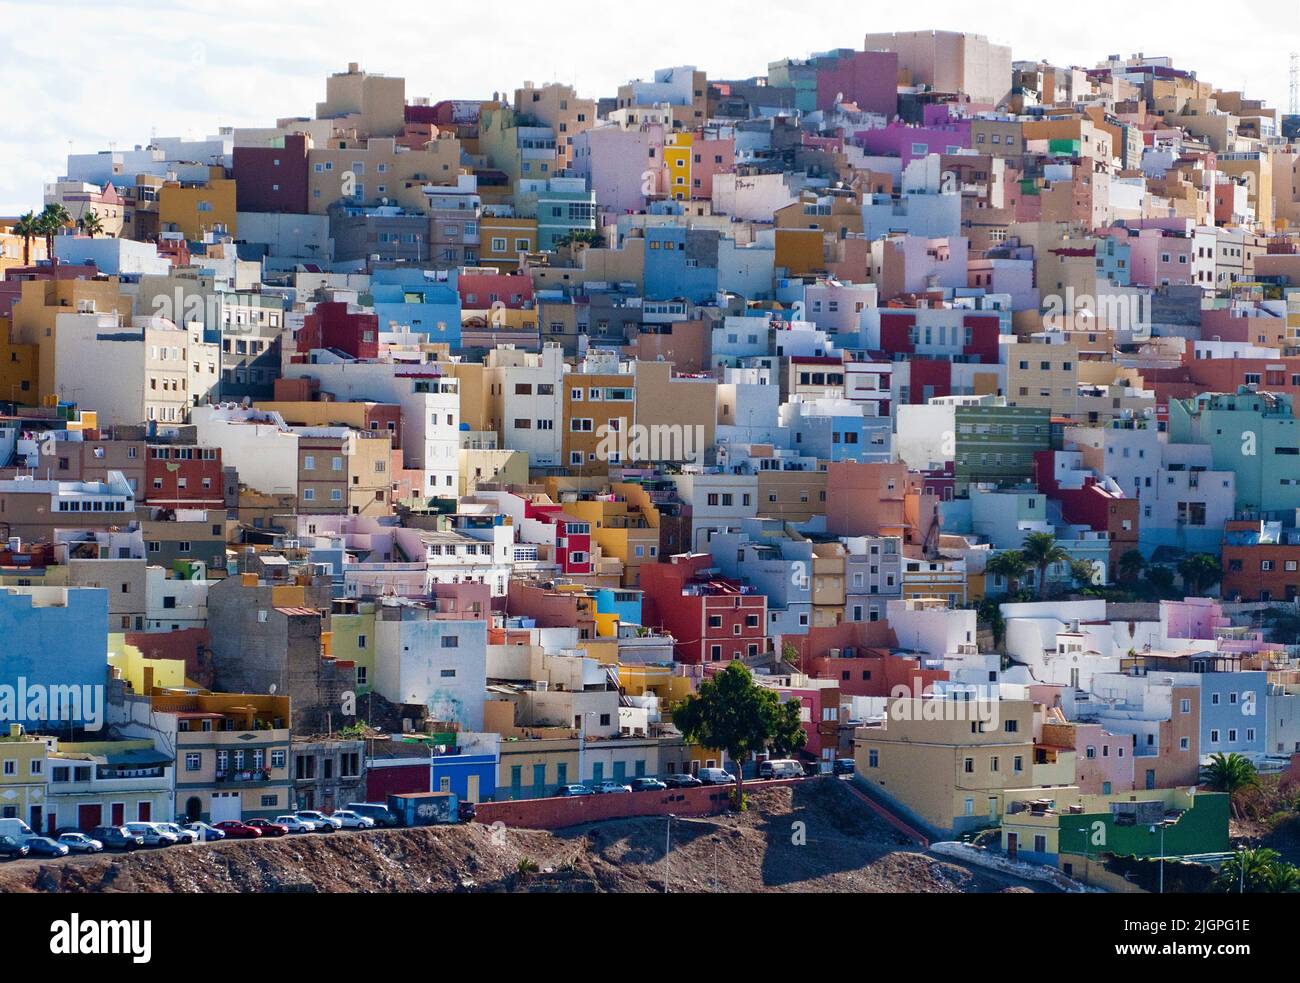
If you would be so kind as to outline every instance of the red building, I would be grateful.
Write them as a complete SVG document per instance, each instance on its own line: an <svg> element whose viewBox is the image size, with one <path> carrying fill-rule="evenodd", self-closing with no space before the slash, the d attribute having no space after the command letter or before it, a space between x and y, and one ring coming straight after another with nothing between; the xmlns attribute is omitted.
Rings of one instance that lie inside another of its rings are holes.
<svg viewBox="0 0 1300 983"><path fill-rule="evenodd" d="M304 325L298 335L298 352L304 354L316 349L330 348L343 352L357 359L374 359L378 357L379 322L375 314L349 310L346 302L319 303L304 319Z"/></svg>
<svg viewBox="0 0 1300 983"><path fill-rule="evenodd" d="M671 558L670 562L642 565L641 572L645 623L668 630L675 638L675 660L691 664L721 662L760 655L766 651L767 597L752 588L714 575L711 556L707 554L682 554Z"/></svg>
<svg viewBox="0 0 1300 983"><path fill-rule="evenodd" d="M174 509L179 508L219 509L225 505L222 476L222 460L220 448L149 444L147 450L145 485L141 497L149 506Z"/></svg>
<svg viewBox="0 0 1300 983"><path fill-rule="evenodd" d="M306 136L299 134L284 136L283 147L235 147L233 151L232 168L236 183L236 206L238 211L304 214L308 211L308 152Z"/></svg>
<svg viewBox="0 0 1300 983"><path fill-rule="evenodd" d="M501 304L510 309L524 309L532 306L534 298L532 278L527 275L486 272L462 273L457 277L457 288L463 309L483 310L492 308L494 304Z"/></svg>

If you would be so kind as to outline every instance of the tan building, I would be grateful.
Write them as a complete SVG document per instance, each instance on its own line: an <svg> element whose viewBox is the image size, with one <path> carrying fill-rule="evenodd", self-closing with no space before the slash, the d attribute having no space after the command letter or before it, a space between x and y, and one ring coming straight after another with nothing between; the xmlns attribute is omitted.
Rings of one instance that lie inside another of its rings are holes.
<svg viewBox="0 0 1300 983"><path fill-rule="evenodd" d="M391 440L387 434L336 428L304 428L298 430L298 511L302 514L343 514L378 516L391 514L391 478L388 471L392 453Z"/></svg>
<svg viewBox="0 0 1300 983"><path fill-rule="evenodd" d="M573 146L576 135L592 127L598 117L595 100L580 98L573 87L559 83L549 83L537 88L530 82L525 82L523 87L515 90L514 107L516 113L531 116L541 125L552 127L555 136L556 166L563 175L573 163Z"/></svg>
<svg viewBox="0 0 1300 983"><path fill-rule="evenodd" d="M854 734L856 773L876 791L934 830L946 835L999 824L1011 791L1034 785L1034 703L1027 701L1004 700L995 702L937 697L890 699L884 724L858 728Z"/></svg>
<svg viewBox="0 0 1300 983"><path fill-rule="evenodd" d="M335 137L325 146L308 150L308 208L310 214L324 215L335 202L371 207L383 204L383 199L412 213L427 214L429 202L422 189L427 185L454 185L460 172L461 143L451 134L440 134L438 139L419 150L407 150L390 137L361 140L349 137Z"/></svg>

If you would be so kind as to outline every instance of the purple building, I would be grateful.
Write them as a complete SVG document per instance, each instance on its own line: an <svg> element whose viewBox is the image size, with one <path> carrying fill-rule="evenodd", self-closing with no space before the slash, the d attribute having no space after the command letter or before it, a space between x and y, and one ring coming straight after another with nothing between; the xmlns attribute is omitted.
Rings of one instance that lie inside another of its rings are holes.
<svg viewBox="0 0 1300 983"><path fill-rule="evenodd" d="M308 175L307 138L300 134L285 136L282 147L234 147L233 152L233 171L236 182L236 209L241 212L290 213L305 214L308 210Z"/></svg>
<svg viewBox="0 0 1300 983"><path fill-rule="evenodd" d="M861 111L879 114L891 120L897 113L898 104L897 85L899 70L899 57L896 52L878 51L864 51L838 54L816 62L817 104L818 110L831 110L838 97L847 102L855 103Z"/></svg>

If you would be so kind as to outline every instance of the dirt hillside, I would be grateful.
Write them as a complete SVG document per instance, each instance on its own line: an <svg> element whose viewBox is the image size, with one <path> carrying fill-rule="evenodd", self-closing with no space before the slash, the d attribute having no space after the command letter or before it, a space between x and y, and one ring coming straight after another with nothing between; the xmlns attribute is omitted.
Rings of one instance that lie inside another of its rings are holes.
<svg viewBox="0 0 1300 983"><path fill-rule="evenodd" d="M604 822L553 832L492 828L482 824L418 829L297 836L265 841L240 841L51 861L26 860L0 865L0 892L443 892L466 891L553 892L659 892L663 891L666 819L646 818ZM822 781L754 792L745 814L673 821L668 889L674 892L989 892L1026 889L1030 886L925 854L866 812L837 781Z"/></svg>

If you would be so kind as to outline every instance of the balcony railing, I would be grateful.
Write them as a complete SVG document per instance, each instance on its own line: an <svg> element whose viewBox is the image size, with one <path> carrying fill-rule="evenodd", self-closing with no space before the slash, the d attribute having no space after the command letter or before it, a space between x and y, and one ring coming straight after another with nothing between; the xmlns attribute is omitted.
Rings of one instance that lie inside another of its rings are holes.
<svg viewBox="0 0 1300 983"><path fill-rule="evenodd" d="M216 780L217 784L261 784L271 781L271 771L267 768L259 769L232 769L217 775Z"/></svg>

